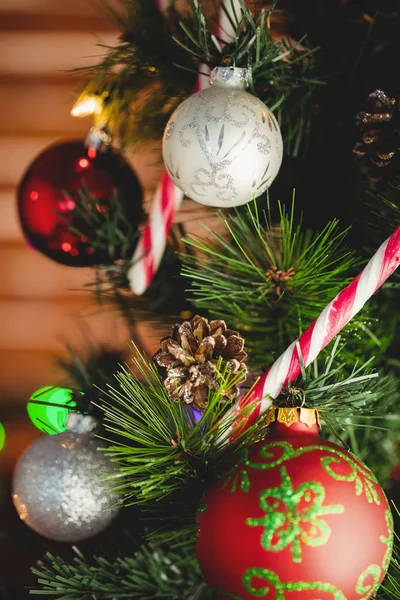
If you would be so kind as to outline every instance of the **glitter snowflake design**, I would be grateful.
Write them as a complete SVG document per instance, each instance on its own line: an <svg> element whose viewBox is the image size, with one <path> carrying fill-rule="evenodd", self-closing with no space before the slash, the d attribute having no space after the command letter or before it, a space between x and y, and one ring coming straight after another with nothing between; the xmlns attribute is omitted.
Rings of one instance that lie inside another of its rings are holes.
<svg viewBox="0 0 400 600"><path fill-rule="evenodd" d="M292 557L294 562L299 563L302 559L302 543L308 546L321 546L327 542L331 534L331 530L327 522L321 518L323 515L344 513L344 507L340 505L323 506L325 495L325 489L321 483L313 481L303 483L295 490L285 467L281 467L282 486L273 488L262 491L260 495L260 507L265 512L265 516L258 518L248 518L246 522L250 527L263 526L265 530L261 537L261 544L265 550L277 552L291 545Z"/></svg>

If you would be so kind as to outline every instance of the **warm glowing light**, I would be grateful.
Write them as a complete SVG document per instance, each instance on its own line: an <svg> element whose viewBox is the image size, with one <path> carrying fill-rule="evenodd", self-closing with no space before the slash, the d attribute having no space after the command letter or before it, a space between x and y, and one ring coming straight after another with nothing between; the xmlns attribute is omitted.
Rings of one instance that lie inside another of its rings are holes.
<svg viewBox="0 0 400 600"><path fill-rule="evenodd" d="M97 153L97 152L96 148L92 147L89 147L88 150L88 154L89 158L94 159L96 157Z"/></svg>
<svg viewBox="0 0 400 600"><path fill-rule="evenodd" d="M44 432L50 434L60 433L66 430L67 421L69 413L72 409L76 407L76 403L71 397L71 390L63 388L59 388L50 386L47 386L36 391L31 397L27 407L28 414L34 425Z"/></svg>
<svg viewBox="0 0 400 600"><path fill-rule="evenodd" d="M0 422L0 452L4 446L5 440L5 430L2 424Z"/></svg>
<svg viewBox="0 0 400 600"><path fill-rule="evenodd" d="M24 521L27 519L28 515L28 511L26 506L20 499L18 495L19 494L13 494L12 498L18 514L21 520Z"/></svg>
<svg viewBox="0 0 400 600"><path fill-rule="evenodd" d="M69 252L71 250L72 246L69 242L66 242L62 243L61 247L64 252Z"/></svg>
<svg viewBox="0 0 400 600"><path fill-rule="evenodd" d="M38 199L39 195L37 191L32 191L29 196L32 201L36 201Z"/></svg>
<svg viewBox="0 0 400 600"><path fill-rule="evenodd" d="M85 96L78 98L71 111L71 115L75 117L84 117L89 116L95 114L100 114L102 106L101 99L97 96Z"/></svg>
<svg viewBox="0 0 400 600"><path fill-rule="evenodd" d="M84 158L82 158L78 161L78 165L82 168L84 169L88 167L89 167L90 163L88 159Z"/></svg>

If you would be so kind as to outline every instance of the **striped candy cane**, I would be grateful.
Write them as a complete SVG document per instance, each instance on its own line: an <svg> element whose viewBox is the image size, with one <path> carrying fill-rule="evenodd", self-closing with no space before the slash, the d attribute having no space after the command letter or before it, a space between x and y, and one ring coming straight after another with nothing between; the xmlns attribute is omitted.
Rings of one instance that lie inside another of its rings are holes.
<svg viewBox="0 0 400 600"><path fill-rule="evenodd" d="M219 441L233 441L238 431L251 426L272 405L273 401L287 384L294 381L301 374L301 360L305 367L312 363L319 353L361 309L367 301L382 285L398 266L400 262L400 224L392 234L380 247L361 273L327 305L320 315L296 341L292 343L260 379L250 393L241 397L237 403L227 414L231 419L232 414L238 414L238 419L233 427L228 431L221 434ZM241 416L243 409L256 402L253 409ZM237 427L236 431L232 430Z"/></svg>
<svg viewBox="0 0 400 600"><path fill-rule="evenodd" d="M150 285L157 271L166 248L168 235L175 215L179 209L185 195L172 181L165 170L164 171L153 200L149 213L148 220L139 240L132 259L132 265L127 274L130 288L136 295L142 295ZM228 40L233 38L234 32L224 11L220 8L219 21L216 35ZM209 86L208 77L199 73L194 92L198 92ZM224 0L223 4L232 14L232 10L240 11L240 0ZM171 0L155 0L160 11L165 11L171 5ZM205 65L200 68L203 73L209 71Z"/></svg>
<svg viewBox="0 0 400 600"><path fill-rule="evenodd" d="M147 223L136 248L133 258L133 264L128 273L128 277L131 289L135 294L140 295L144 293L150 284L155 274L162 259L165 249L169 232L172 224L173 218L180 206L183 198L183 193L175 185L169 177L165 170L157 188Z"/></svg>

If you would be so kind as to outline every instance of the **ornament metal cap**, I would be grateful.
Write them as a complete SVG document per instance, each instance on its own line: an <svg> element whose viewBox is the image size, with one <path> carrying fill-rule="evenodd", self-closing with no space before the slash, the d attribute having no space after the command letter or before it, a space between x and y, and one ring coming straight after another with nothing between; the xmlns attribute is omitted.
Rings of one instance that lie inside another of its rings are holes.
<svg viewBox="0 0 400 600"><path fill-rule="evenodd" d="M67 430L80 434L93 432L97 428L98 424L98 420L92 416L88 415L84 415L79 413L70 413L68 417L67 424Z"/></svg>
<svg viewBox="0 0 400 600"><path fill-rule="evenodd" d="M111 144L112 140L112 137L105 125L101 126L99 125L95 125L90 129L85 141L85 145L89 150L93 149L96 154L100 152L105 152Z"/></svg>
<svg viewBox="0 0 400 600"><path fill-rule="evenodd" d="M215 67L211 73L210 78L210 84L211 86L245 90L248 86L248 69L245 68L229 66L229 67L222 66L218 67Z"/></svg>
<svg viewBox="0 0 400 600"><path fill-rule="evenodd" d="M294 423L300 422L307 425L310 428L316 425L320 428L320 422L318 412L316 409L309 408L305 408L301 406L293 407L283 407L271 406L266 413L265 420L265 425L267 426L276 421L289 427Z"/></svg>

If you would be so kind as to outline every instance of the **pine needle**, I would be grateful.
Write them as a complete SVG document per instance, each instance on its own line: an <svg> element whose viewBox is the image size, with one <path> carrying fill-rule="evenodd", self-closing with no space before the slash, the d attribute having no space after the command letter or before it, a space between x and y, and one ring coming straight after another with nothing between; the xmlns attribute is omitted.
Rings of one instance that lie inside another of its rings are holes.
<svg viewBox="0 0 400 600"><path fill-rule="evenodd" d="M221 213L220 217L229 236L216 234L204 227L211 241L190 235L184 241L192 252L181 255L183 264L182 275L190 281L189 298L197 309L208 312L212 318L224 318L231 327L241 331L251 352L250 359L255 368L268 367L270 355L278 356L302 333L302 328L310 324L336 295L351 279L350 274L357 263L354 253L344 246L345 231L340 231L337 220L330 221L322 231L316 233L302 228L301 221L295 225L294 200L288 212L279 202L279 223L274 227L270 204L261 215L255 202L227 217ZM353 332L360 329L360 323L367 322L367 317L359 316L351 321L347 330Z"/></svg>
<svg viewBox="0 0 400 600"><path fill-rule="evenodd" d="M97 406L104 412L103 424L107 433L122 440L119 444L111 442L106 451L112 461L119 464L115 474L110 476L112 489L123 495L126 504L158 503L189 485L201 490L220 462L225 459L226 448L217 440L221 437L220 420L227 407L221 400L226 390L239 383L240 375L229 373L225 368L220 374L221 384L217 391L210 393L208 406L200 420L196 422L191 406L171 400L154 364L134 348L133 369L123 368L115 376L116 384L105 391ZM238 437L238 448L253 439L258 428L254 427ZM231 428L237 417L233 416L228 420L224 420L224 427ZM199 501L194 492L194 503Z"/></svg>
<svg viewBox="0 0 400 600"><path fill-rule="evenodd" d="M129 599L152 600L156 598L164 600L211 600L211 593L202 579L193 548L193 544L183 540L180 531L176 536L176 541L180 540L180 545L176 544L174 549L154 544L144 545L131 557L116 558L113 562L100 557L94 557L89 561L75 548L76 556L72 564L68 564L60 558L48 553L31 572L37 577L40 588L31 589L30 593L35 595L50 596L63 600L122 600Z"/></svg>

